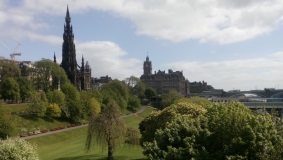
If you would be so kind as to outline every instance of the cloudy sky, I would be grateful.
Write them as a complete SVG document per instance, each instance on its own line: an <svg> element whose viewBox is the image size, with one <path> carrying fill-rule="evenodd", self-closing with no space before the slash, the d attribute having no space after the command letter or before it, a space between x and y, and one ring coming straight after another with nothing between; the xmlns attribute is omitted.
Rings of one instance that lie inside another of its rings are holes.
<svg viewBox="0 0 283 160"><path fill-rule="evenodd" d="M61 62L62 56L62 37L67 5L69 6L77 52L77 60L80 64L82 55L90 63L93 77L98 77L108 75L121 80L132 75L139 77L143 72L143 62L148 54L153 66L153 71L173 69L182 71L189 81L206 81L215 88L228 91L233 89L248 90L270 88L283 89L283 0L277 0L59 0L24 0L18 1L0 0L0 42L8 47L11 51L15 50L19 42L21 45L16 52L21 52L22 56L17 56L16 60L24 60L37 61L43 58L52 59L54 51L57 57L57 61ZM9 58L9 52L0 44L0 56Z"/></svg>

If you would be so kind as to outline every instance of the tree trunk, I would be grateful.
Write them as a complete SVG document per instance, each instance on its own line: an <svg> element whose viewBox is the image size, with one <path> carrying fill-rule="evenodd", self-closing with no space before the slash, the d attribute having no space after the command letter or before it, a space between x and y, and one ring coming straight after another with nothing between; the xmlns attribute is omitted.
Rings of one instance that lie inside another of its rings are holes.
<svg viewBox="0 0 283 160"><path fill-rule="evenodd" d="M108 156L107 160L114 160L113 155L113 146L110 144L108 144Z"/></svg>

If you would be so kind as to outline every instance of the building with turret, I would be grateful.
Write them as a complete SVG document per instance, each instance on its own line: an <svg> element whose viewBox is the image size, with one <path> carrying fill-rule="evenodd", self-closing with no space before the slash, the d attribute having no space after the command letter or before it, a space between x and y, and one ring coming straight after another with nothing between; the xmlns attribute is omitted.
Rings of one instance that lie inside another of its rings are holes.
<svg viewBox="0 0 283 160"><path fill-rule="evenodd" d="M65 20L62 49L62 59L61 66L65 71L69 80L70 80L72 84L76 85L79 89L84 90L90 89L92 88L91 84L91 69L89 63L88 65L88 61L84 62L84 57L82 57L82 60L81 65L77 65L76 54L76 49L75 47L73 29L71 23L71 19L68 7L67 5L67 10ZM56 57L54 54L54 62L56 62Z"/></svg>
<svg viewBox="0 0 283 160"><path fill-rule="evenodd" d="M173 72L173 70L169 69L167 74L165 71L159 71L152 74L152 64L147 55L146 60L145 62L144 60L143 69L143 74L140 78L142 82L146 84L147 87L150 87L156 90L157 94L165 94L172 90L174 90L185 96L188 94L188 84L189 84L188 80L186 80L181 71L177 71Z"/></svg>

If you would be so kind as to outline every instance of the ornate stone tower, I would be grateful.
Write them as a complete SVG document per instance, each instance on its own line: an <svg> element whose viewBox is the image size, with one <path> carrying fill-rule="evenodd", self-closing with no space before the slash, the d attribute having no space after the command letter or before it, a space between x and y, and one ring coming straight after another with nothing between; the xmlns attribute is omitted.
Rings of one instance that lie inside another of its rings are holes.
<svg viewBox="0 0 283 160"><path fill-rule="evenodd" d="M76 85L77 75L77 69L76 52L74 41L74 36L72 28L70 15L69 12L68 5L65 19L64 31L63 36L62 55L62 59L61 66L65 71L67 75L69 80L75 85Z"/></svg>
<svg viewBox="0 0 283 160"><path fill-rule="evenodd" d="M150 60L149 62L149 58L147 55L146 60L147 61L144 61L143 69L144 71L144 75L151 75L152 73L152 64Z"/></svg>

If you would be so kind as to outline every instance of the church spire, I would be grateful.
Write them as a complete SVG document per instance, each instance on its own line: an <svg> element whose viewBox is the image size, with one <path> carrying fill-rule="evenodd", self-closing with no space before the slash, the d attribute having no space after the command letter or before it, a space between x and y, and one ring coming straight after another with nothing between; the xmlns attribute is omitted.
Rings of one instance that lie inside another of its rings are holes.
<svg viewBox="0 0 283 160"><path fill-rule="evenodd" d="M68 79L72 82L70 83L76 84L77 71L77 67L76 54L76 50L74 42L74 36L71 24L71 20L68 5L67 7L64 29L63 37L62 54L62 60L61 65L62 67L65 71L68 77Z"/></svg>
<svg viewBox="0 0 283 160"><path fill-rule="evenodd" d="M53 56L54 63L57 63L56 58L55 51L54 54L54 58Z"/></svg>
<svg viewBox="0 0 283 160"><path fill-rule="evenodd" d="M70 24L71 20L71 18L69 13L68 4L67 6L67 10L65 20L66 24Z"/></svg>

